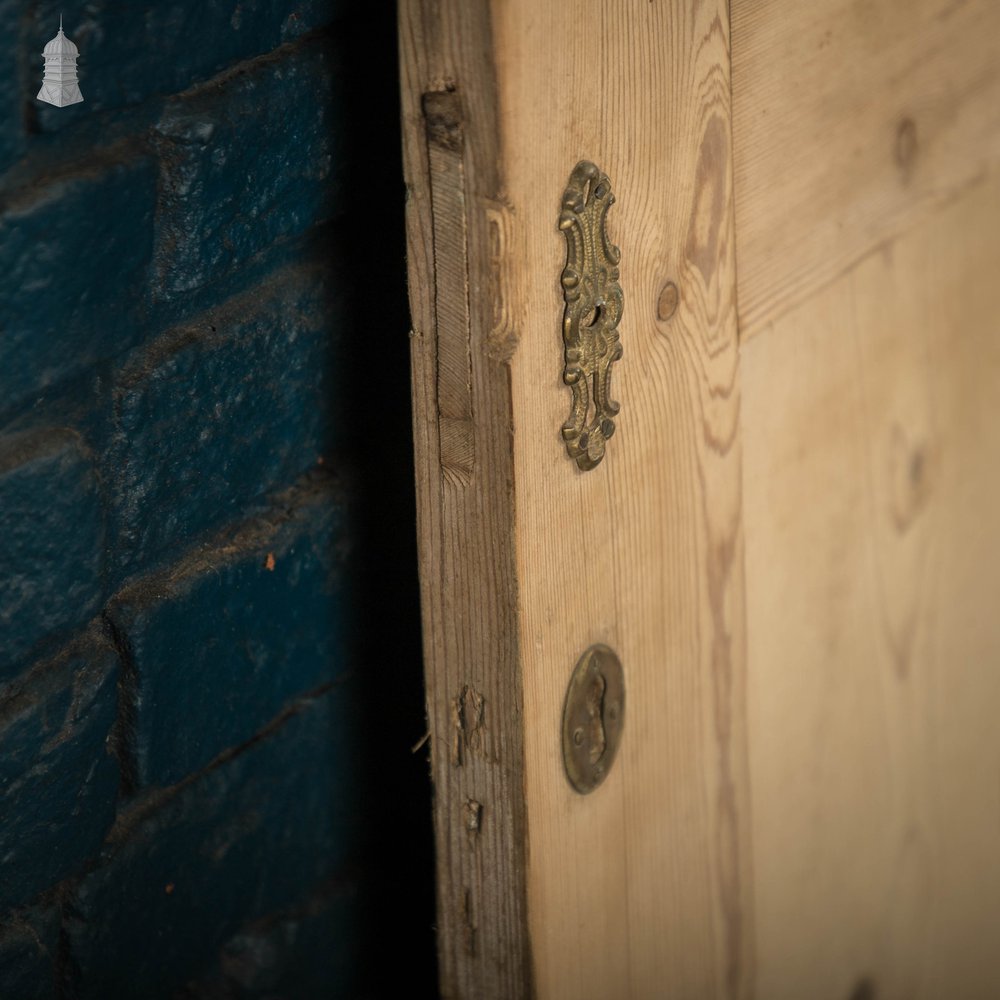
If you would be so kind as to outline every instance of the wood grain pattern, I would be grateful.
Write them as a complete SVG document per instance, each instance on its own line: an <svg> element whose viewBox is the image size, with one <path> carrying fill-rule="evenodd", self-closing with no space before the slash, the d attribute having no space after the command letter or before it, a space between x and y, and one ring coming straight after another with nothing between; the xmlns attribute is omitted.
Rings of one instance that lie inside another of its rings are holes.
<svg viewBox="0 0 1000 1000"><path fill-rule="evenodd" d="M495 261L489 214L500 185L499 139L490 23L487 8L454 0L437 3L403 0L399 16L410 304L414 327L411 342L420 569L438 869L438 925L441 991L444 997L525 997L532 991L526 910L523 730L515 558L510 382L508 369L489 339L494 324L492 287Z"/></svg>
<svg viewBox="0 0 1000 1000"><path fill-rule="evenodd" d="M1000 419L1000 319L995 294L1000 248L1000 174L994 171L952 203L870 255L744 347L742 363L754 864L758 939L759 997L845 1000L866 983L878 1000L1000 996L995 934L1000 923L1000 864L997 859L1000 756L1000 634L996 608L1000 585Z"/></svg>
<svg viewBox="0 0 1000 1000"><path fill-rule="evenodd" d="M741 339L747 340L844 271L873 248L918 223L927 211L955 197L1000 156L1000 5L993 0L829 0L732 0L733 40L733 120Z"/></svg>
<svg viewBox="0 0 1000 1000"><path fill-rule="evenodd" d="M753 941L745 735L745 657L727 4L722 0L696 2L544 3L516 0L486 8L453 0L407 0L400 18L409 211L415 424L428 691L438 846L442 980L445 995L475 997L745 997L751 990ZM623 408L609 455L597 469L583 474L567 456L559 432L571 405L562 372L560 275L567 253L557 223L563 187L580 159L591 159L610 173L618 198L609 225L622 253L625 359L616 366L612 392ZM589 797L571 791L560 760L560 721L566 685L580 653L595 641L610 643L623 658L629 709L622 746L609 778ZM466 344L471 382L464 392Z"/></svg>
<svg viewBox="0 0 1000 1000"><path fill-rule="evenodd" d="M445 997L932 999L1000 996L994 939L1000 920L1000 866L997 862L1000 674L1000 532L992 525L1000 502L1000 322L994 300L1000 241L1000 6L985 0L733 1L736 196L734 225L728 4L723 0L655 2L403 0L400 12L421 566L437 837L442 987ZM620 259L625 306L612 394L623 405L604 461L585 473L566 455L559 431L571 407L562 381L560 196L581 158L609 173L617 199L607 222ZM565 688L581 652L593 643L608 643L622 659L628 708L621 747L609 776L590 796L575 794L562 771L560 725ZM742 347L737 349L736 238Z"/></svg>
<svg viewBox="0 0 1000 1000"><path fill-rule="evenodd" d="M739 997L748 995L753 975L744 707L745 661L740 490L739 387L734 286L727 4L632 1L603 5L513 0L496 8L494 25L507 218L506 321L519 340L511 362L515 452L517 565L524 686L529 915L537 990L545 998ZM570 411L570 390L562 384L560 273L567 253L557 222L563 189L579 159L590 159L609 174L617 199L608 216L609 236L621 249L623 359L615 366L611 393L623 407L605 458L595 470L581 473L567 456L558 431ZM623 662L628 710L621 746L611 774L594 793L581 797L568 786L560 758L560 722L566 687L579 654L596 641L612 645ZM669 280L679 289L680 304L668 322L657 320L658 303Z"/></svg>

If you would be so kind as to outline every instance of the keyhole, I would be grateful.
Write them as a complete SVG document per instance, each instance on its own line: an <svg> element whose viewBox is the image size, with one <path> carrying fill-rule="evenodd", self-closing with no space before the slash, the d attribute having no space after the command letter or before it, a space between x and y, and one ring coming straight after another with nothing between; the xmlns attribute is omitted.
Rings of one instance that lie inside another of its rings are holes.
<svg viewBox="0 0 1000 1000"><path fill-rule="evenodd" d="M587 794L601 784L614 761L621 735L624 712L624 681L621 664L613 650L602 644L594 644L579 658L569 685L563 710L562 737L563 762L569 782L578 793Z"/></svg>
<svg viewBox="0 0 1000 1000"><path fill-rule="evenodd" d="M586 697L587 727L589 734L588 756L591 764L596 764L604 754L607 744L603 718L604 712L604 698L607 685L602 674L597 673L592 676Z"/></svg>

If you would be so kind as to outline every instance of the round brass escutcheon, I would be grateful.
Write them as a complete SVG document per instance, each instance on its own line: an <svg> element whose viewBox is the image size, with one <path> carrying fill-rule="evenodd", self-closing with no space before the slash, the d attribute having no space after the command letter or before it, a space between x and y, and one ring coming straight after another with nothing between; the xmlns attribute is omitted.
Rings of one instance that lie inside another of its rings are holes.
<svg viewBox="0 0 1000 1000"><path fill-rule="evenodd" d="M571 677L564 705L562 728L562 749L566 774L573 788L582 795L591 792L603 781L612 765L620 742L624 719L624 678L620 660L611 648L597 643L585 651L578 661Z"/></svg>

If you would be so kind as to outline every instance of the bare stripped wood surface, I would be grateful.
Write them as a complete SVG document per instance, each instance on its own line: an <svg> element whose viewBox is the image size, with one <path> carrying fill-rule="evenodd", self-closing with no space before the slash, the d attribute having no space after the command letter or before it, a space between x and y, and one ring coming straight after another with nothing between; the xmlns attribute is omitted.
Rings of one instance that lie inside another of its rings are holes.
<svg viewBox="0 0 1000 1000"><path fill-rule="evenodd" d="M512 373L520 626L524 684L529 920L538 995L555 998L741 997L749 995L753 969L744 706L745 660L740 482L739 385L733 255L728 18L726 0L690 3L623 0L608 4L513 0L495 7L494 32L504 168L504 202L498 222L505 329L517 337ZM556 226L563 189L580 159L590 159L609 174L617 200L607 218L611 238L621 249L623 360L616 366L611 388L622 409L603 464L582 473L566 453L558 431L570 412L570 391L561 383L561 272L567 248ZM623 661L627 709L621 749L607 780L589 796L576 795L563 775L559 725L567 685L579 654L596 641L613 646ZM679 306L671 311L670 281L679 289Z"/></svg>
<svg viewBox="0 0 1000 1000"><path fill-rule="evenodd" d="M928 209L946 203L979 178L1000 153L1000 4L991 0L732 0L733 42L733 118L741 339L748 340L787 310L836 278L867 252L918 222Z"/></svg>
<svg viewBox="0 0 1000 1000"><path fill-rule="evenodd" d="M429 711L433 746L443 989L446 996L617 998L750 996L753 936L745 730L745 652L727 5L724 0L661 3L512 0L491 7L454 0L403 0L400 20L409 212L415 425ZM624 356L611 385L623 408L604 464L584 474L566 454L559 429L569 413L570 392L562 383L560 275L567 251L557 223L563 189L580 159L591 159L610 174L617 197L608 228L622 251ZM598 640L615 647L624 664L627 710L623 744L609 778L589 797L573 793L563 772L559 740L563 697L577 657Z"/></svg>
<svg viewBox="0 0 1000 1000"><path fill-rule="evenodd" d="M488 211L500 189L498 127L490 26L486 6L454 0L438 3L402 0L399 17L410 305L414 327L411 342L421 590L437 850L438 915L441 992L444 997L524 997L532 993L526 908L523 732L515 560L511 402L508 368L487 342L493 327L493 255L489 241Z"/></svg>
<svg viewBox="0 0 1000 1000"><path fill-rule="evenodd" d="M993 950L1000 909L998 764L1000 534L991 524L1000 503L1000 336L993 292L1000 251L1000 8L986 0L859 3L733 0L736 197L742 356L737 348L727 3L510 0L487 7L456 0L403 0L401 20L421 563L437 835L442 986L445 997L538 997L984 998L1000 995ZM607 170L617 197L608 226L622 253L624 355L611 384L623 407L602 465L579 472L558 435L571 401L562 380L559 198L579 159ZM624 664L627 712L623 742L609 778L589 797L571 791L560 761L560 720L567 681L581 652L596 641L613 646Z"/></svg>
<svg viewBox="0 0 1000 1000"><path fill-rule="evenodd" d="M999 996L1000 863L998 859L1000 746L1000 621L996 607L1000 588L1000 317L996 297L1000 242L1000 175L994 170L950 204L867 257L744 347L742 359L750 726L758 974L757 995L772 1000L992 998Z"/></svg>

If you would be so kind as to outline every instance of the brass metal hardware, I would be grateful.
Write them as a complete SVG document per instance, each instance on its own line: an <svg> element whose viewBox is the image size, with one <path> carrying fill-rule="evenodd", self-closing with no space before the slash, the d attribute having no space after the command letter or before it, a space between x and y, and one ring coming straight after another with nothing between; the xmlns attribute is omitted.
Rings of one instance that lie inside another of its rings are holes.
<svg viewBox="0 0 1000 1000"><path fill-rule="evenodd" d="M567 691L562 720L562 744L564 763L568 779L576 791L585 794L594 790L605 778L614 760L621 737L624 719L624 678L620 661L612 649L601 643L587 649L576 665Z"/></svg>
<svg viewBox="0 0 1000 1000"><path fill-rule="evenodd" d="M608 176L590 161L582 161L575 167L563 196L559 225L567 240L567 262L561 277L565 303L563 323L564 359L563 380L574 392L570 417L561 429L568 452L582 471L595 468L604 457L607 439L614 433L619 404L610 399L611 365L623 356L617 327L625 304L619 281L620 250L607 239L606 216L615 199Z"/></svg>

